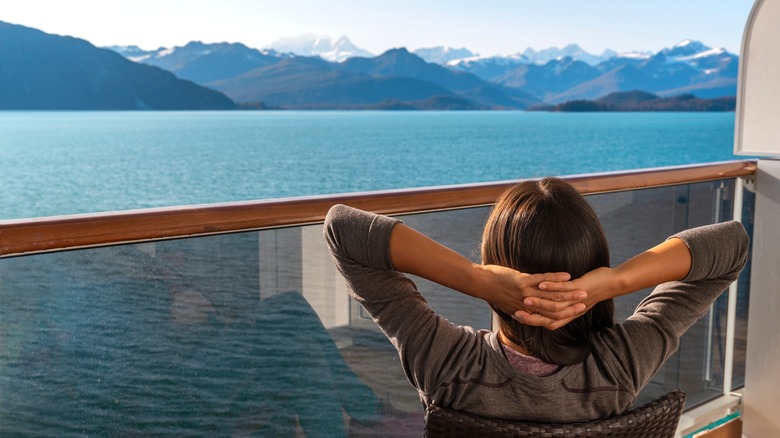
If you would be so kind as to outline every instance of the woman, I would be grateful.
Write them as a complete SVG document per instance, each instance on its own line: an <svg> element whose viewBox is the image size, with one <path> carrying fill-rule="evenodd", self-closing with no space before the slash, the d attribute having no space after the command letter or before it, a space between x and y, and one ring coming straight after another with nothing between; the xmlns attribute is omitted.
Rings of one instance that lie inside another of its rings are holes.
<svg viewBox="0 0 780 438"><path fill-rule="evenodd" d="M325 235L337 266L346 279L351 295L366 309L399 351L402 367L426 407L432 403L488 417L547 422L587 421L617 414L627 410L639 392L677 348L680 336L709 309L710 304L739 274L746 260L748 239L740 223L730 222L684 231L613 269L609 268L606 241L595 214L585 200L571 186L556 178L520 183L502 195L487 220L482 245L483 265L475 264L391 218L341 206L333 207L326 218ZM496 332L456 326L432 310L403 272L417 275L488 302L499 316L499 328ZM611 298L660 284L639 306L633 315L622 323L613 324Z"/></svg>

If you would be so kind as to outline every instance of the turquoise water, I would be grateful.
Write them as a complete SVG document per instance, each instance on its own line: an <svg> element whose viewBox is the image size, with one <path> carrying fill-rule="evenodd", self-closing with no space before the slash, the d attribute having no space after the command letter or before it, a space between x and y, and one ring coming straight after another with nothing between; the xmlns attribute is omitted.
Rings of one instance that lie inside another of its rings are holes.
<svg viewBox="0 0 780 438"><path fill-rule="evenodd" d="M510 112L262 112L240 111L236 112L0 112L0 219L5 219L153 207L478 182L671 165L732 159L734 113L605 113L569 114Z"/></svg>
<svg viewBox="0 0 780 438"><path fill-rule="evenodd" d="M0 262L0 436L302 436L420 436L422 414L416 392L405 380L394 349L349 300L324 277L313 283L318 263L304 273L304 244L312 235L293 228L81 250L5 259ZM556 174L570 174L732 159L733 114L562 114L501 112L0 112L0 219L174 205L501 180ZM608 234L617 230L631 248L612 245L613 257L622 257L665 237L689 211L712 213L712 189L647 189L640 195L605 202L603 220ZM473 250L486 210L471 209L406 219L411 224L465 253ZM658 376L691 385L689 403L701 394L705 331L700 326L682 357ZM426 287L427 298L455 321L476 314L489 322L487 307L472 309L460 296ZM349 314L351 319L326 326L304 301L320 312ZM468 230L464 236L449 237L451 230ZM625 302L618 309L633 309L637 303Z"/></svg>

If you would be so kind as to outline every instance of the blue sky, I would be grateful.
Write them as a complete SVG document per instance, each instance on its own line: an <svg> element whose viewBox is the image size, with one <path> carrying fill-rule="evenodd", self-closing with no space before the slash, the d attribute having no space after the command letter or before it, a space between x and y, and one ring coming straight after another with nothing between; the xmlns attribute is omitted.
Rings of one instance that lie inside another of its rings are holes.
<svg viewBox="0 0 780 438"><path fill-rule="evenodd" d="M442 45L468 48L483 55L516 53L530 47L537 49L576 43L594 54L609 48L617 51L642 50L656 51L688 38L699 40L713 47L723 47L738 54L744 25L753 2L749 0L454 0L441 1L401 0L136 0L132 2L108 0L14 0L0 4L0 20L37 28L47 32L84 38L97 46L134 44L146 49L182 45L192 40L207 42L241 42L251 47L261 48L282 37L292 37L309 33L337 38L345 34L358 46L378 54L390 48L403 46L412 49Z"/></svg>

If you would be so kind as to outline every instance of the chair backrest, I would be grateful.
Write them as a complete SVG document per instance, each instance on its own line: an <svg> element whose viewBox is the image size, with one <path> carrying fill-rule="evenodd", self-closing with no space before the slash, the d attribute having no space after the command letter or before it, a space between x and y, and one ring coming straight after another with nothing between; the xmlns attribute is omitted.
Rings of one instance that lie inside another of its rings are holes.
<svg viewBox="0 0 780 438"><path fill-rule="evenodd" d="M447 437L452 438L467 437L609 437L644 438L648 437L659 438L674 437L676 430L687 396L683 391L676 390L633 410L613 417L582 423L564 423L560 424L513 421L482 417L462 412L451 410L433 405L427 409L425 417L425 435L428 438Z"/></svg>

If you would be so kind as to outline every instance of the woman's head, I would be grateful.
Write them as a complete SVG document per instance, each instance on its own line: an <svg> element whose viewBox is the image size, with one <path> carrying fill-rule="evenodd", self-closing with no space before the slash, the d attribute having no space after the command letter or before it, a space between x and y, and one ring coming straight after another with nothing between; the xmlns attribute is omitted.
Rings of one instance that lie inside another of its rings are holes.
<svg viewBox="0 0 780 438"><path fill-rule="evenodd" d="M482 263L509 267L527 273L568 272L574 279L597 267L609 266L609 252L606 239L597 216L585 199L569 184L557 178L546 178L538 181L528 181L515 185L501 195L487 220L482 241ZM602 328L612 326L614 309L612 299L595 304L587 313L555 331L521 324L497 308L493 308L499 318L500 329L507 338L528 350L530 354L550 363L568 365L581 362L591 353L591 334Z"/></svg>

